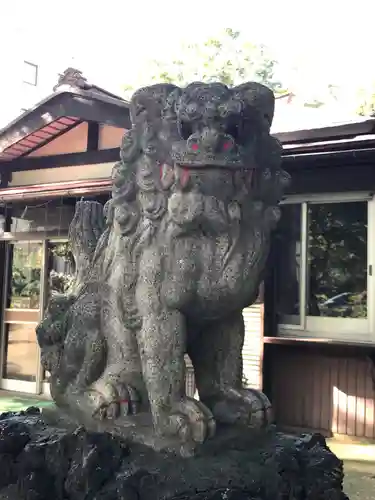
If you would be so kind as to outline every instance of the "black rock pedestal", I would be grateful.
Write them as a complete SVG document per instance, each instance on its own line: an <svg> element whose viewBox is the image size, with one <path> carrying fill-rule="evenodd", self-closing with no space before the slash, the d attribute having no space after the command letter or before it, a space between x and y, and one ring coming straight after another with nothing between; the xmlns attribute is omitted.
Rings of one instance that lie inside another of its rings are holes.
<svg viewBox="0 0 375 500"><path fill-rule="evenodd" d="M217 437L200 448L195 458L182 458L171 454L156 452L143 445L128 443L107 433L97 433L78 428L74 431L51 426L45 422L38 409L31 408L25 412L0 415L0 500L220 500L303 500L343 500L347 498L342 489L343 471L342 462L327 448L324 438L318 434L293 437L272 430L260 435L254 435L244 429L219 428Z"/></svg>

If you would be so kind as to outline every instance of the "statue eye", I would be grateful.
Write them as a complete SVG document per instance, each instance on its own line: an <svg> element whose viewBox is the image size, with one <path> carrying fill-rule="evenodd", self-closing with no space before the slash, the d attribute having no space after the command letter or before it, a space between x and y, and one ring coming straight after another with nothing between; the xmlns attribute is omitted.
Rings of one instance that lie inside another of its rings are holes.
<svg viewBox="0 0 375 500"><path fill-rule="evenodd" d="M190 123L185 121L181 121L180 123L179 121L179 132L181 137L185 140L186 140L191 136L193 132L192 127Z"/></svg>
<svg viewBox="0 0 375 500"><path fill-rule="evenodd" d="M236 143L240 143L241 141L240 140L241 136L242 126L241 122L233 118L228 120L225 130L227 134L231 136L235 141Z"/></svg>
<svg viewBox="0 0 375 500"><path fill-rule="evenodd" d="M140 104L135 107L135 116L138 116L145 111L146 111L146 109L144 105L143 105Z"/></svg>
<svg viewBox="0 0 375 500"><path fill-rule="evenodd" d="M189 103L186 108L186 113L191 116L196 114L198 110L198 107L196 103Z"/></svg>

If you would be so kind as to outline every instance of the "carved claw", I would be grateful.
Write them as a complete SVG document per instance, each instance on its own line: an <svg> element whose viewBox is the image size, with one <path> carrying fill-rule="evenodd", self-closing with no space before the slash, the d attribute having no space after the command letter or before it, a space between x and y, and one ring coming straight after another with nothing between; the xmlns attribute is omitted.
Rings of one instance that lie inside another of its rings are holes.
<svg viewBox="0 0 375 500"><path fill-rule="evenodd" d="M118 394L120 399L120 416L136 415L138 413L139 409L140 402L140 398L136 390L132 386L128 385L119 384L117 387Z"/></svg>
<svg viewBox="0 0 375 500"><path fill-rule="evenodd" d="M116 419L120 417L124 417L137 414L139 409L140 399L137 391L133 387L117 382L108 382L100 387L100 393L98 390L98 401L93 416L98 416L101 420L108 419Z"/></svg>
<svg viewBox="0 0 375 500"><path fill-rule="evenodd" d="M271 404L266 395L260 391L253 389L235 389L231 388L224 392L213 401L210 401L209 405L216 419L224 423L235 424L243 424L254 429L264 428L273 423L273 416Z"/></svg>
<svg viewBox="0 0 375 500"><path fill-rule="evenodd" d="M171 434L179 436L179 437L183 443L202 443L207 439L213 437L215 433L216 427L215 421L212 414L209 409L205 407L202 403L191 398L185 398L173 407L172 412L169 418L169 430Z"/></svg>

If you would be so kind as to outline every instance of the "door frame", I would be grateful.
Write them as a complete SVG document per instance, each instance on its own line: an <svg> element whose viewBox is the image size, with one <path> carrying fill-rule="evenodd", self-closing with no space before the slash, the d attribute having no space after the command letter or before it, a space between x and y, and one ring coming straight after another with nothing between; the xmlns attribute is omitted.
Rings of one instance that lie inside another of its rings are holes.
<svg viewBox="0 0 375 500"><path fill-rule="evenodd" d="M44 370L41 364L41 351L37 342L37 361L35 369L35 382L31 382L3 377L4 367L6 360L6 326L5 315L8 296L7 297L10 275L10 257L11 245L19 241L29 242L37 242L42 243L42 260L40 284L40 305L38 321L42 320L44 316L46 305L48 285L48 274L47 270L48 262L48 242L68 241L68 234L64 232L59 234L46 232L42 233L35 232L31 233L15 233L5 232L0 238L5 244L5 256L3 268L4 275L1 308L0 343L0 389L11 391L36 395L44 395L50 398L50 390L49 383L44 380ZM25 324L38 324L33 322L24 321Z"/></svg>

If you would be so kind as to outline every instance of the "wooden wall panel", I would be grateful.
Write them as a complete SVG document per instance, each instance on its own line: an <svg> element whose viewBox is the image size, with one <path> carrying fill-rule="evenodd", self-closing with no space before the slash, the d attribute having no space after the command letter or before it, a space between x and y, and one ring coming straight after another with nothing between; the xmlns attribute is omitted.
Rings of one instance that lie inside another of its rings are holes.
<svg viewBox="0 0 375 500"><path fill-rule="evenodd" d="M245 339L242 353L243 359L243 378L244 386L257 389L261 389L263 384L262 380L263 362L263 304L257 303L243 310L243 314L245 326Z"/></svg>
<svg viewBox="0 0 375 500"><path fill-rule="evenodd" d="M330 348L330 352L324 352L324 348L312 349L279 345L267 350L267 356L271 357L270 363L272 386L271 397L277 422L280 426L288 428L301 428L322 431L327 435L340 434L351 436L375 439L375 396L374 385L371 375L372 364L366 354L351 353L350 349L339 353Z"/></svg>

